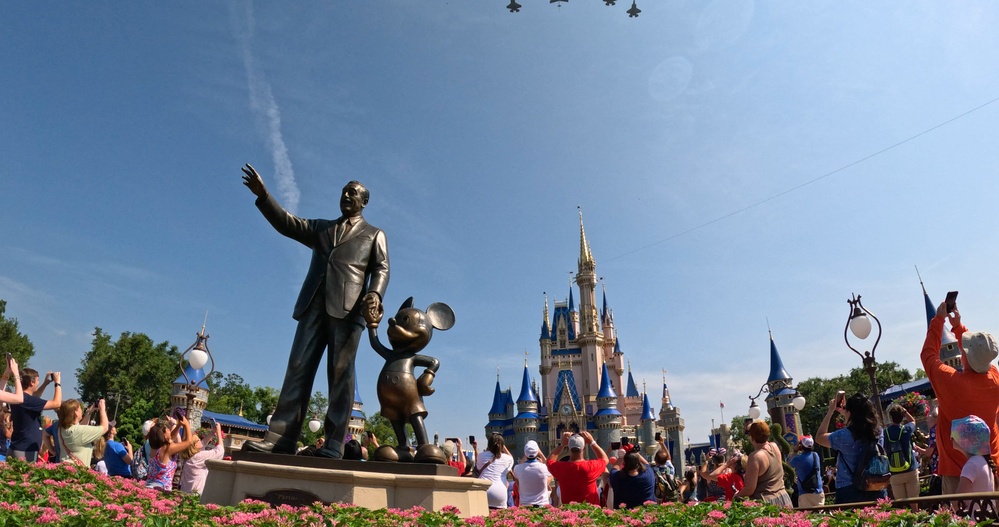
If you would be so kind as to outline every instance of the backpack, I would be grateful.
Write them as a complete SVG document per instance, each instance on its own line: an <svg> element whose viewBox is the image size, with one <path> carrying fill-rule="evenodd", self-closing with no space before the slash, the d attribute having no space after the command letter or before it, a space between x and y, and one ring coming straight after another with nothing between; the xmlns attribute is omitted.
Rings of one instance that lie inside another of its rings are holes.
<svg viewBox="0 0 999 527"><path fill-rule="evenodd" d="M909 471L912 464L912 449L908 442L903 443L902 438L905 431L903 427L898 427L898 436L893 440L890 433L891 427L887 427L885 431L886 452L888 457L890 473L895 474Z"/></svg>
<svg viewBox="0 0 999 527"><path fill-rule="evenodd" d="M813 450L812 454L812 458L815 459L814 467L809 477L805 479L801 479L801 488L804 493L815 493L821 489L821 485L819 481L819 464L817 460L817 454Z"/></svg>
<svg viewBox="0 0 999 527"><path fill-rule="evenodd" d="M884 449L880 443L873 441L868 447L858 466L853 471L853 487L860 492L881 491L889 485L891 475L889 467L889 461Z"/></svg>
<svg viewBox="0 0 999 527"><path fill-rule="evenodd" d="M669 502L677 502L681 501L679 486L674 476L670 474L665 467L661 470L657 467L655 467L655 482L654 490L655 496L660 503Z"/></svg>
<svg viewBox="0 0 999 527"><path fill-rule="evenodd" d="M138 451L134 454L131 466L131 471L134 478L141 481L145 481L148 474L148 460L146 457L144 445L139 447Z"/></svg>

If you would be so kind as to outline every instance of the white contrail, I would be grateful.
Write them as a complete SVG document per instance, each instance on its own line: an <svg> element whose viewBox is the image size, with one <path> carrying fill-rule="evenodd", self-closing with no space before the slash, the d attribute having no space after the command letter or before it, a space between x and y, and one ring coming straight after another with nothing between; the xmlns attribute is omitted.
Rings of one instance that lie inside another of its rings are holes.
<svg viewBox="0 0 999 527"><path fill-rule="evenodd" d="M274 98L271 87L263 73L257 70L250 43L255 27L252 3L244 3L245 8L242 13L238 13L239 9L238 4L233 6L234 30L239 46L247 76L250 102L250 107L266 128L267 137L276 173L277 188L283 205L289 212L296 213L300 198L300 193L295 178L294 172L282 134L280 110ZM242 23L237 19L241 16L246 19Z"/></svg>

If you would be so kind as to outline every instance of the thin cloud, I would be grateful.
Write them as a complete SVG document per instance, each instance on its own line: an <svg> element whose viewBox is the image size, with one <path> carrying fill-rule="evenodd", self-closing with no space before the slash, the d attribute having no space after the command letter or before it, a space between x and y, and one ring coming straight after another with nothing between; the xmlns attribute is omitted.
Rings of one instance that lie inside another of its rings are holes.
<svg viewBox="0 0 999 527"><path fill-rule="evenodd" d="M282 134L280 109L275 101L270 84L263 72L258 71L251 49L251 41L255 26L252 3L247 3L241 13L236 11L238 7L233 9L233 27L246 72L251 109L265 126L267 139L275 169L277 188L284 206L289 212L296 213L300 198L300 192L296 182L294 172Z"/></svg>

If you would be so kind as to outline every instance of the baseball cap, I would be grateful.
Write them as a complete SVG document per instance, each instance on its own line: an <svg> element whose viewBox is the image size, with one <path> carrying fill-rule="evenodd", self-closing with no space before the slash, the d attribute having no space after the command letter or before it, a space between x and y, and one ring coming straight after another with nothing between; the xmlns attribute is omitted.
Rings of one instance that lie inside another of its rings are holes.
<svg viewBox="0 0 999 527"><path fill-rule="evenodd" d="M810 449L814 447L814 440L810 435L805 435L800 438L800 443L802 447Z"/></svg>
<svg viewBox="0 0 999 527"><path fill-rule="evenodd" d="M585 441L583 437L579 435L574 435L570 437L568 446L570 450L582 450L585 445Z"/></svg>
<svg viewBox="0 0 999 527"><path fill-rule="evenodd" d="M525 445L524 449L524 453L526 457L531 458L536 458L539 453L539 447L537 442L533 440L529 440Z"/></svg>

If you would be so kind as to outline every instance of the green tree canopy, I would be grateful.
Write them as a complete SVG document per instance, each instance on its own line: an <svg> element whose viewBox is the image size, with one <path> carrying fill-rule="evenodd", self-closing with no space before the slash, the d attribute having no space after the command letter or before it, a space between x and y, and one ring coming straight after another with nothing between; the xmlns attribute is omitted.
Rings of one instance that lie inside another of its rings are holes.
<svg viewBox="0 0 999 527"><path fill-rule="evenodd" d="M110 413L117 407L119 435L127 435L134 443L141 440L139 431L144 420L158 416L169 407L173 381L180 375L178 349L167 342L156 344L146 334L123 332L116 341L98 327L94 331L92 347L84 356L77 371L77 390L84 403L92 403L101 398L106 398Z"/></svg>
<svg viewBox="0 0 999 527"><path fill-rule="evenodd" d="M806 406L800 413L804 434L815 434L828 408L829 401L834 397L837 391L845 391L848 396L857 393L861 393L870 396L871 392L870 379L865 370L861 366L850 370L847 375L842 375L829 379L815 377L807 379L798 384L798 390L806 399ZM913 380L913 374L895 362L891 361L877 364L875 377L879 391L883 391L893 385Z"/></svg>
<svg viewBox="0 0 999 527"><path fill-rule="evenodd" d="M16 359L20 367L27 366L30 359L34 354L34 346L25 334L20 333L17 319L5 317L5 313L7 304L6 300L0 299L0 353L4 354L9 353Z"/></svg>

